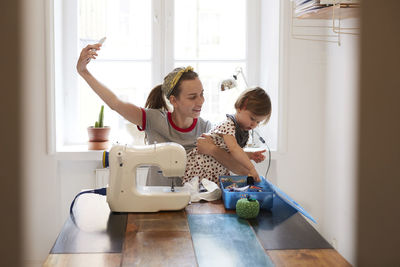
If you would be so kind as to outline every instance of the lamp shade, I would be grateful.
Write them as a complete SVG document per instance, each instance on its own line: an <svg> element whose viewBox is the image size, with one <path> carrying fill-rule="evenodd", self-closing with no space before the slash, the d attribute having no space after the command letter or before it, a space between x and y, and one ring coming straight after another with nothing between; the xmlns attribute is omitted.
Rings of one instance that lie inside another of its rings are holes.
<svg viewBox="0 0 400 267"><path fill-rule="evenodd" d="M237 87L237 82L236 80L231 78L232 79L227 79L222 81L220 84L220 90L223 91L231 89Z"/></svg>
<svg viewBox="0 0 400 267"><path fill-rule="evenodd" d="M229 90L238 86L237 79L238 81L238 76L241 75L246 87L245 88L245 89L248 88L248 84L245 76L241 67L237 67L239 68L236 68L235 74L232 75L233 78L226 79L221 82L219 87L221 91Z"/></svg>

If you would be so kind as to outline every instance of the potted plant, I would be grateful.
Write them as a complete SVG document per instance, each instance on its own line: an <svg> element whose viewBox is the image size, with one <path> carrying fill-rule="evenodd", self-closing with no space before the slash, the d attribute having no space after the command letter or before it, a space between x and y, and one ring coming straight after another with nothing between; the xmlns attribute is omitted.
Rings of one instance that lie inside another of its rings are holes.
<svg viewBox="0 0 400 267"><path fill-rule="evenodd" d="M104 116L104 105L102 105L101 108L99 115L99 120L95 122L95 125L87 128L89 137L88 148L90 150L104 150L108 148L109 144L108 135L109 137L110 127L108 126L103 126Z"/></svg>

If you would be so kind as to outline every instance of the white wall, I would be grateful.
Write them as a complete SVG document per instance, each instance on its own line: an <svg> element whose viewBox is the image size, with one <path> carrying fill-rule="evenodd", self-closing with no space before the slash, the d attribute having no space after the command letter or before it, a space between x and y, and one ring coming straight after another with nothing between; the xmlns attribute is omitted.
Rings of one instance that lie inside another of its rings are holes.
<svg viewBox="0 0 400 267"><path fill-rule="evenodd" d="M321 230L328 241L336 240L335 248L349 261L354 264L355 260L356 186L356 158L357 110L359 66L359 49L358 45L359 37L344 35L341 46L333 45L328 45L327 55L328 59L327 71L325 119L325 161L324 184L324 224ZM346 24L356 26L355 20L348 20Z"/></svg>
<svg viewBox="0 0 400 267"><path fill-rule="evenodd" d="M47 108L46 81L47 77L46 68L45 40L46 26L45 4L47 0L27 0L21 2L22 22L23 27L22 32L23 45L22 50L22 97L21 101L24 108L22 112L23 146L23 192L24 196L23 203L23 226L24 266L41 266L53 245L66 219L69 215L69 206L74 196L82 189L94 187L94 170L100 166L100 161L69 161L57 160L56 156L47 154Z"/></svg>
<svg viewBox="0 0 400 267"><path fill-rule="evenodd" d="M23 192L24 196L23 203L24 231L23 235L24 253L24 265L29 266L41 266L62 226L60 203L60 189L57 168L57 163L54 157L46 155L46 83L45 60L45 47L44 0L27 0L21 2L23 18L22 41L23 45L22 50L22 104L24 108L22 112L23 152Z"/></svg>
<svg viewBox="0 0 400 267"><path fill-rule="evenodd" d="M326 43L291 39L290 31L290 11L289 0L282 2L283 13L281 38L283 46L281 64L283 64L281 84L281 90L285 91L286 98L283 113L284 118L287 122L287 128L286 151L277 159L277 182L279 187L299 202L318 222L316 229L320 230L324 223L323 212L323 198L324 150L325 90L327 64L326 59Z"/></svg>
<svg viewBox="0 0 400 267"><path fill-rule="evenodd" d="M296 40L290 39L288 23L283 26L282 37L286 44L282 50L284 69L281 85L287 97L283 109L287 127L286 152L280 155L273 161L270 177L285 191L303 205L318 221L317 229L330 241L335 237L339 252L352 263L353 259L354 189L354 162L353 157L355 108L354 104L357 84L357 43L354 37L345 37L341 47L324 43ZM23 101L24 153L25 201L24 221L25 225L24 237L26 266L40 266L51 248L68 214L69 204L76 193L82 189L94 186L94 169L99 166L100 161L87 161L59 160L46 153L46 84L45 51L45 27L44 0L25 0L23 4L24 14L24 44L23 51L24 75L23 84L24 88ZM288 1L284 1L285 21L290 22Z"/></svg>
<svg viewBox="0 0 400 267"><path fill-rule="evenodd" d="M286 90L287 98L287 104L284 109L287 117L287 151L277 161L277 184L314 216L318 223L315 227L350 263L354 264L355 258L355 163L357 108L356 100L358 87L358 37L346 35L342 35L341 46L336 44L292 39L290 35L290 17L289 1L285 1L283 5L284 13L284 34L283 39L285 44L283 53L284 77L282 89ZM341 23L348 27L357 26L355 20L347 20ZM306 20L299 23L313 25L319 25L319 21ZM307 29L301 29L300 33L306 33Z"/></svg>

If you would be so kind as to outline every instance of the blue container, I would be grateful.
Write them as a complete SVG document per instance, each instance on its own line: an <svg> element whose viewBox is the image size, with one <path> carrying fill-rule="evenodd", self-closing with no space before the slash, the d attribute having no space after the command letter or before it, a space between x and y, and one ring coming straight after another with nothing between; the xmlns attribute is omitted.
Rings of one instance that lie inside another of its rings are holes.
<svg viewBox="0 0 400 267"><path fill-rule="evenodd" d="M260 192L231 192L225 188L236 182L237 187L243 187L247 185L247 176L220 176L220 183L222 191L222 198L226 209L236 209L236 203L239 199L244 198L250 197L250 198L258 200L261 209L266 210L270 210L273 206L274 191L271 187L269 183L261 176L261 182L253 184L262 188Z"/></svg>

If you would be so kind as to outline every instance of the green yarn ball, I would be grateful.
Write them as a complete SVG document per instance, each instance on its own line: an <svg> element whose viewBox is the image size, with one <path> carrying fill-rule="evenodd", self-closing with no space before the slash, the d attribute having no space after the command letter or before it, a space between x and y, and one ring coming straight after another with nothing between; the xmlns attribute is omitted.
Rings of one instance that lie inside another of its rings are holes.
<svg viewBox="0 0 400 267"><path fill-rule="evenodd" d="M248 198L242 198L237 201L236 206L236 214L240 217L246 219L250 219L255 218L258 216L260 208L259 202L257 200Z"/></svg>

